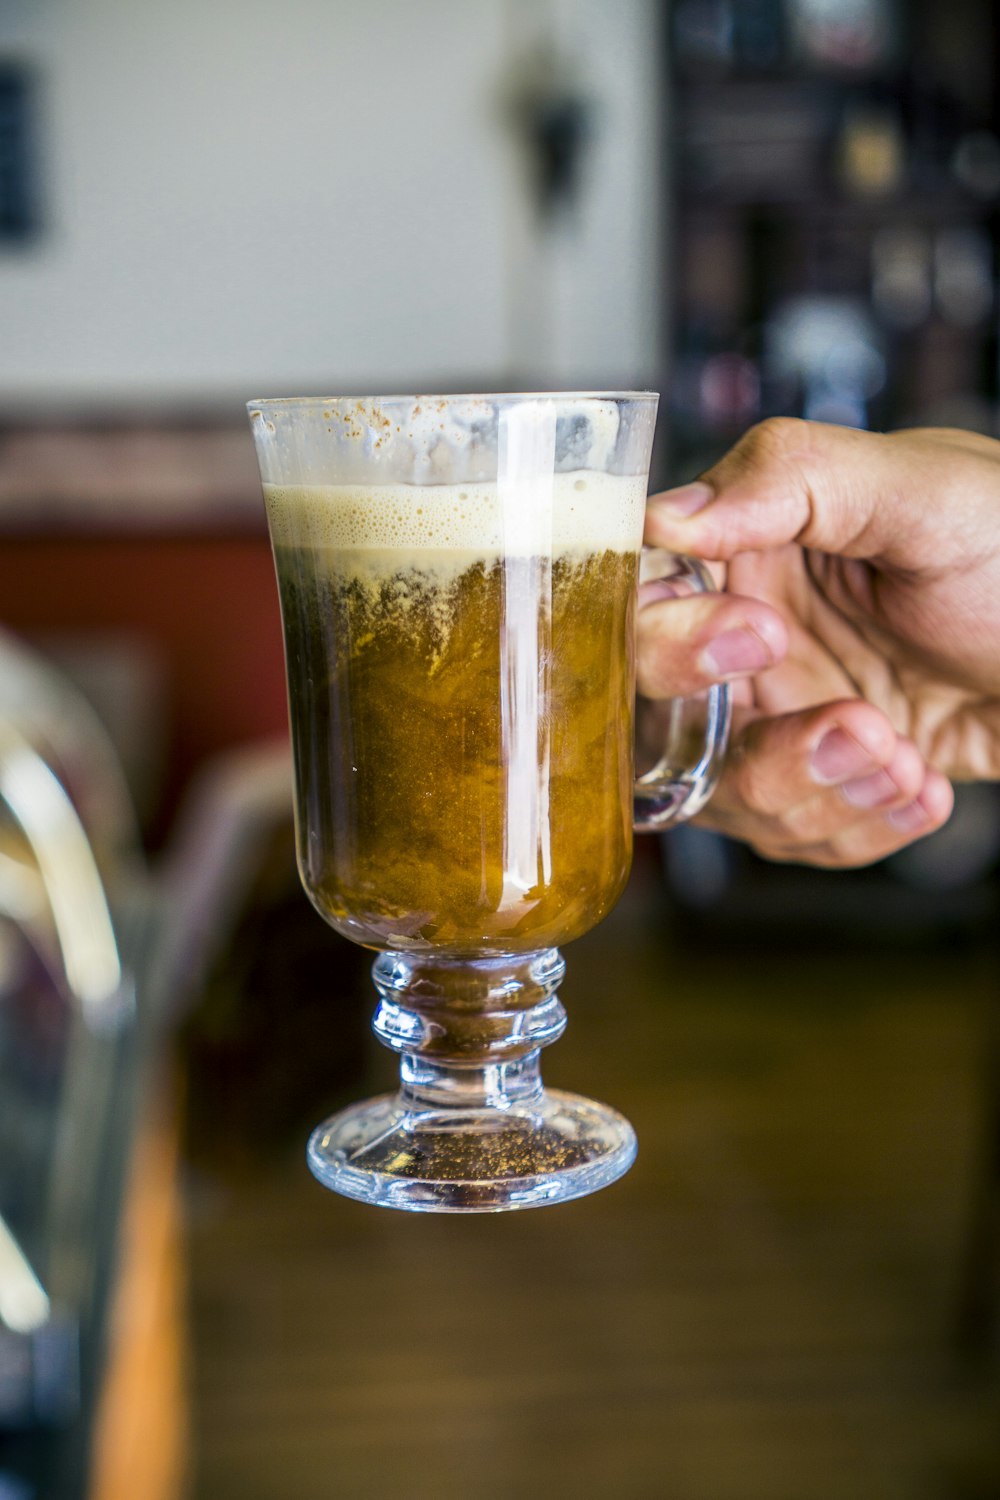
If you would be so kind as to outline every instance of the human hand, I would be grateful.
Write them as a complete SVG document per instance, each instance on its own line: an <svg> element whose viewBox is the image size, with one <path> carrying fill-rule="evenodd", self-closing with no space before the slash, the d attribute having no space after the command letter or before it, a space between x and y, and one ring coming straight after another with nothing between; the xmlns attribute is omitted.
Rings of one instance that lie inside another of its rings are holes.
<svg viewBox="0 0 1000 1500"><path fill-rule="evenodd" d="M640 599L639 684L648 697L692 693L723 677L732 683L735 708L732 744L717 792L697 821L747 841L766 857L829 866L861 865L883 857L945 823L954 801L949 779L1000 778L1000 443L966 432L929 429L881 435L780 418L752 429L700 482L649 500L646 542L709 560L725 595L683 600Z"/></svg>

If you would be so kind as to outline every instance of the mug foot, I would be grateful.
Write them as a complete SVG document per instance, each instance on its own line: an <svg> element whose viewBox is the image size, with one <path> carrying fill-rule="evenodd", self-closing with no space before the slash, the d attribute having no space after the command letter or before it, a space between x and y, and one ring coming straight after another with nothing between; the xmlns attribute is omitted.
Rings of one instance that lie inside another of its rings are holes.
<svg viewBox="0 0 1000 1500"><path fill-rule="evenodd" d="M573 1094L545 1089L538 1097L503 1108L414 1107L399 1094L382 1096L348 1108L315 1129L308 1145L308 1164L319 1181L334 1191L374 1205L424 1212L499 1212L568 1201L605 1187L627 1172L637 1152L633 1127L615 1110Z"/></svg>

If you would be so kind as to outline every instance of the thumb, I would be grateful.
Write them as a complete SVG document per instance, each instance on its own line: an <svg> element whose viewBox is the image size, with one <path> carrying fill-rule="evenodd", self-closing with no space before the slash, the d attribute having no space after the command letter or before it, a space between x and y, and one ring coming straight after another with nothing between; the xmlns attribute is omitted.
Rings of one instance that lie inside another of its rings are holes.
<svg viewBox="0 0 1000 1500"><path fill-rule="evenodd" d="M1000 474L992 449L954 441L958 434L918 432L887 435L780 417L755 426L701 481L649 499L645 539L650 544L725 562L738 553L774 549L793 542L822 552L867 559L908 570L941 564L945 537L959 548L974 535L983 500L997 484Z"/></svg>

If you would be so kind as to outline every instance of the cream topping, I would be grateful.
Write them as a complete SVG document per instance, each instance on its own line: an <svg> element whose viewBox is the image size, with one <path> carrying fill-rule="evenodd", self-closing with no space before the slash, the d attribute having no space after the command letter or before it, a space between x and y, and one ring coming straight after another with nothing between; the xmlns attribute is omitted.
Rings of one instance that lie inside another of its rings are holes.
<svg viewBox="0 0 1000 1500"><path fill-rule="evenodd" d="M508 482L454 485L288 486L265 484L264 497L274 545L366 552L451 552L471 557L584 555L607 550L637 552L641 542L646 491L646 478L581 470Z"/></svg>

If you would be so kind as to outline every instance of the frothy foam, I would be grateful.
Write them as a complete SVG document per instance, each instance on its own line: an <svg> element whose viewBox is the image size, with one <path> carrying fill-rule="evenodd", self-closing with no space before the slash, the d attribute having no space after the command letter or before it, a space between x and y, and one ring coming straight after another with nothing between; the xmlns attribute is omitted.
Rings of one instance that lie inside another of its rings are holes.
<svg viewBox="0 0 1000 1500"><path fill-rule="evenodd" d="M641 542L647 482L643 476L612 476L587 469L511 483L414 486L294 486L264 485L264 494L272 539L276 546L310 547L349 552L452 552L483 558L540 554L554 557L611 551L636 552Z"/></svg>

